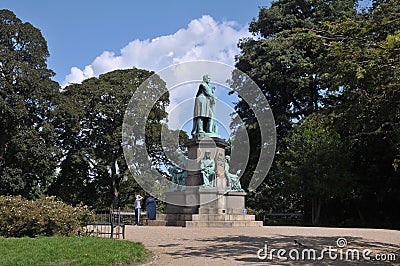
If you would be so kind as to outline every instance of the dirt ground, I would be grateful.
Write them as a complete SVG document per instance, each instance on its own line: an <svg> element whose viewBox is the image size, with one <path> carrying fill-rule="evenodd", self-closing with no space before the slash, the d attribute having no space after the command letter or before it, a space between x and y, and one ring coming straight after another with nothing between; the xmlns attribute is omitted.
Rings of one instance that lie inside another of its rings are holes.
<svg viewBox="0 0 400 266"><path fill-rule="evenodd" d="M400 231L377 229L364 229L272 226L239 228L191 228L155 226L126 226L126 239L137 242L141 242L155 254L154 260L146 265L220 265L317 265L400 265Z"/></svg>

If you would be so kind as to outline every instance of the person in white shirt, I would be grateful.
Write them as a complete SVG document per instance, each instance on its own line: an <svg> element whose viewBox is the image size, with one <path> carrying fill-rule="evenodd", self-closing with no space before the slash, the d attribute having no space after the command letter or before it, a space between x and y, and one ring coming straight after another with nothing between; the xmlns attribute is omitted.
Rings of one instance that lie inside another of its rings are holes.
<svg viewBox="0 0 400 266"><path fill-rule="evenodd" d="M140 221L141 205L141 200L144 198L140 195L136 195L135 206L135 219L136 225L140 225Z"/></svg>

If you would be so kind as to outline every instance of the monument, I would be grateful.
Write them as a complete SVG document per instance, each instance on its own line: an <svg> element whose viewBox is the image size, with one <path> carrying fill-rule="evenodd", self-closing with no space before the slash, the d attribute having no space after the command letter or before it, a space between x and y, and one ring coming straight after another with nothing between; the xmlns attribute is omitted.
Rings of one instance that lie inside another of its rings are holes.
<svg viewBox="0 0 400 266"><path fill-rule="evenodd" d="M167 203L165 212L167 225L173 225L191 227L228 227L251 226L262 226L262 221L255 221L255 216L246 214L245 201L246 192L242 189L239 176L240 172L230 173L230 156L224 154L228 143L219 136L216 115L216 104L215 87L211 86L211 77L205 74L196 94L193 116L192 137L185 145L189 154L186 159L180 154L181 167L173 167L170 171L173 183L171 188L166 194L166 202L173 202L178 204Z"/></svg>
<svg viewBox="0 0 400 266"><path fill-rule="evenodd" d="M216 102L217 98L214 94L215 90L215 87L210 87L210 83L211 79L209 75L203 75L203 82L199 86L195 101L194 110L193 121L193 125L191 134L193 138L198 137L219 137L215 114L216 114Z"/></svg>

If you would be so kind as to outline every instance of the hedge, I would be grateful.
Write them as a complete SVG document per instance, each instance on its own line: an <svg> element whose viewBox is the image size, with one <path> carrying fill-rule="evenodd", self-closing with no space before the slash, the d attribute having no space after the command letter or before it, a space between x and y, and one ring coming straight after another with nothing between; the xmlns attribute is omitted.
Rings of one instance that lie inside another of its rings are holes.
<svg viewBox="0 0 400 266"><path fill-rule="evenodd" d="M20 196L0 196L0 235L7 237L21 237L52 236L56 235L63 236L67 236L76 235L87 223L93 216L92 212L83 206L74 207L56 199L55 197L48 197L34 201L25 199Z"/></svg>

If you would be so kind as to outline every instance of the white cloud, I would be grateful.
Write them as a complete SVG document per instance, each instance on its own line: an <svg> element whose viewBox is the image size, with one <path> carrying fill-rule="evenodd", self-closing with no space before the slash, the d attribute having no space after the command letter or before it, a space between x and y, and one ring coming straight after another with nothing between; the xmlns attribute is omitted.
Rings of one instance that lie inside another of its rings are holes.
<svg viewBox="0 0 400 266"><path fill-rule="evenodd" d="M173 34L157 37L151 40L134 40L120 50L120 54L110 51L105 51L93 60L90 65L85 66L83 70L76 67L71 67L71 73L66 76L62 85L64 87L70 83L79 83L86 79L117 69L125 69L134 67L157 71L164 69L159 73L170 91L170 104L167 109L168 113L169 127L175 129L183 129L190 133L193 112L187 110L193 110L194 99L203 74L207 73L211 75L212 81L223 86L219 86L216 92L220 100L217 105L217 119L221 127L218 132L225 137L229 136L230 113L235 112L231 104L236 96L227 96L227 92L223 87L227 86L226 81L230 76L234 65L234 56L240 52L237 46L239 38L250 37L246 26L241 27L236 23L231 21L217 22L210 16L206 16L191 21L186 28L182 28ZM196 60L211 60L209 61L201 61L185 64L175 65ZM210 61L220 62L216 64ZM185 82L193 81L189 84ZM172 65L174 67L166 68Z"/></svg>
<svg viewBox="0 0 400 266"><path fill-rule="evenodd" d="M196 60L212 60L234 66L234 56L240 52L237 47L238 39L250 36L247 29L247 26L241 27L236 23L231 21L217 22L210 16L206 15L191 21L186 28L182 28L173 34L158 37L151 40L142 40L136 39L121 49L119 55L113 52L105 51L99 56L89 65L85 66L83 70L76 67L71 67L71 73L64 78L63 87L71 83L79 83L88 78L117 69L124 69L134 67L157 71L173 64Z"/></svg>

